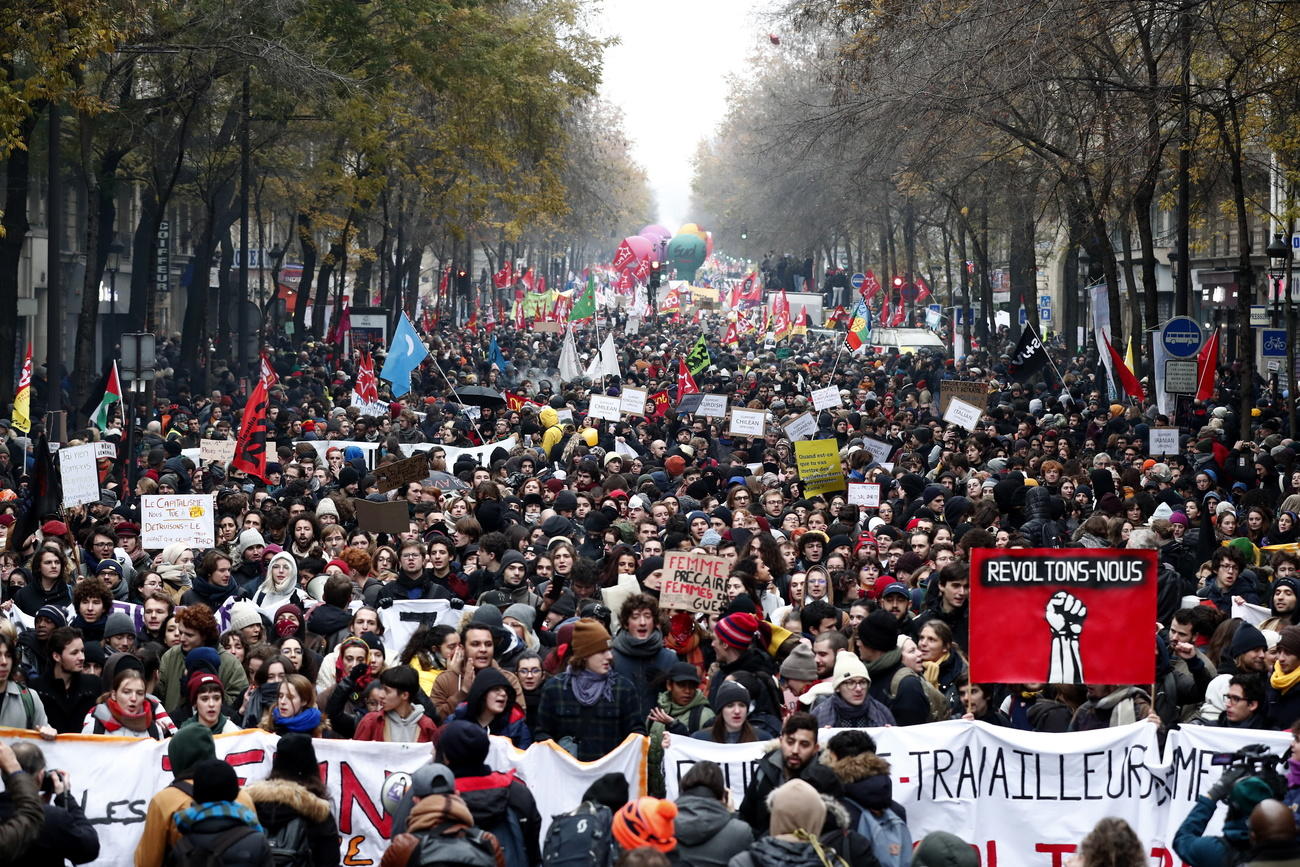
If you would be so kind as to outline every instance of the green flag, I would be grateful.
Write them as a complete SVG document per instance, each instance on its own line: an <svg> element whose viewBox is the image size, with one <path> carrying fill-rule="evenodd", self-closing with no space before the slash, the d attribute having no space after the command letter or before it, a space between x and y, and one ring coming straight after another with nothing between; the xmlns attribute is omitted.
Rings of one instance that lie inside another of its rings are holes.
<svg viewBox="0 0 1300 867"><path fill-rule="evenodd" d="M594 317L596 311L594 274L589 276L585 289L572 306L568 318L570 322Z"/></svg>
<svg viewBox="0 0 1300 867"><path fill-rule="evenodd" d="M694 375L706 369L711 363L711 357L705 336L701 335L692 347L686 357L686 362L689 372Z"/></svg>

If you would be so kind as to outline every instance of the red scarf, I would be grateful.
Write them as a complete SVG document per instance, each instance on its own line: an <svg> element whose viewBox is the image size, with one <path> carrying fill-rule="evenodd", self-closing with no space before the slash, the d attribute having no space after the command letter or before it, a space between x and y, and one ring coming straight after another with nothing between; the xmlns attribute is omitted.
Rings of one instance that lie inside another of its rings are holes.
<svg viewBox="0 0 1300 867"><path fill-rule="evenodd" d="M356 646L363 648L366 652L367 665L365 673L356 681L355 690L351 696L354 701L358 699L373 678L368 661L369 657L369 646L361 639L354 636L345 639L337 646L336 671L336 682L341 682L348 677L351 673L344 660L344 651L347 647Z"/></svg>
<svg viewBox="0 0 1300 867"><path fill-rule="evenodd" d="M146 731L154 722L153 704L146 697L141 711L134 715L130 714L114 699L110 697L106 702L108 709L115 721L128 730L138 732Z"/></svg>

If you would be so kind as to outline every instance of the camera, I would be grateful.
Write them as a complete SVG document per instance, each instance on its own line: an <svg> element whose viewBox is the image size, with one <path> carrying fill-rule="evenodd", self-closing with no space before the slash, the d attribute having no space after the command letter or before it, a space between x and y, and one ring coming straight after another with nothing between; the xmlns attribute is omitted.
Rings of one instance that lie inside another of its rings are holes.
<svg viewBox="0 0 1300 867"><path fill-rule="evenodd" d="M41 794L52 797L55 793L55 785L57 780L62 779L66 779L66 772L55 769L47 769L43 777L40 789Z"/></svg>
<svg viewBox="0 0 1300 867"><path fill-rule="evenodd" d="M1254 744L1243 747L1236 752L1213 754L1211 764L1215 766L1242 767L1250 767L1257 770L1274 769L1280 764L1286 761L1287 754L1276 755L1271 753L1268 746L1263 744Z"/></svg>

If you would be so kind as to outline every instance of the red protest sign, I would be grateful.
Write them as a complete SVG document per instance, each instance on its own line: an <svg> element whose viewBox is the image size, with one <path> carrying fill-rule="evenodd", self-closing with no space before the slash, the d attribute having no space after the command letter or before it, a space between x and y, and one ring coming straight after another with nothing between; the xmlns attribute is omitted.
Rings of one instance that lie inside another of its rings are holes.
<svg viewBox="0 0 1300 867"><path fill-rule="evenodd" d="M970 674L972 682L1009 683L1151 684L1154 677L1157 555L1154 550L1106 549L975 549L971 552L970 623Z"/></svg>

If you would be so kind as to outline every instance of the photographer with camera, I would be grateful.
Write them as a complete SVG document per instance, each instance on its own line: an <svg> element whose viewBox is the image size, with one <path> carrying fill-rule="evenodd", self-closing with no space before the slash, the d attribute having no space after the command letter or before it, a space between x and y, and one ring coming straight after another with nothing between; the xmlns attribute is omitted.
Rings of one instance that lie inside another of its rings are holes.
<svg viewBox="0 0 1300 867"><path fill-rule="evenodd" d="M10 746L21 770L34 780L42 797L43 824L36 839L24 852L24 863L55 865L88 863L99 857L100 843L95 829L86 818L78 801L72 796L67 771L46 768L45 758L39 746L29 741L17 741ZM0 821L8 820L14 813L16 807L7 791L0 795Z"/></svg>
<svg viewBox="0 0 1300 867"><path fill-rule="evenodd" d="M1216 755L1212 763L1226 766L1221 776L1207 792L1198 796L1195 805L1175 834L1173 845L1174 851L1188 867L1219 867L1243 862L1251 847L1248 823L1251 812L1257 804L1267 799L1282 797L1286 790L1285 781L1277 771L1277 764L1284 759L1270 753L1265 745L1257 744L1242 748L1238 753ZM1221 800L1228 804L1228 811L1223 823L1222 837L1202 837Z"/></svg>

